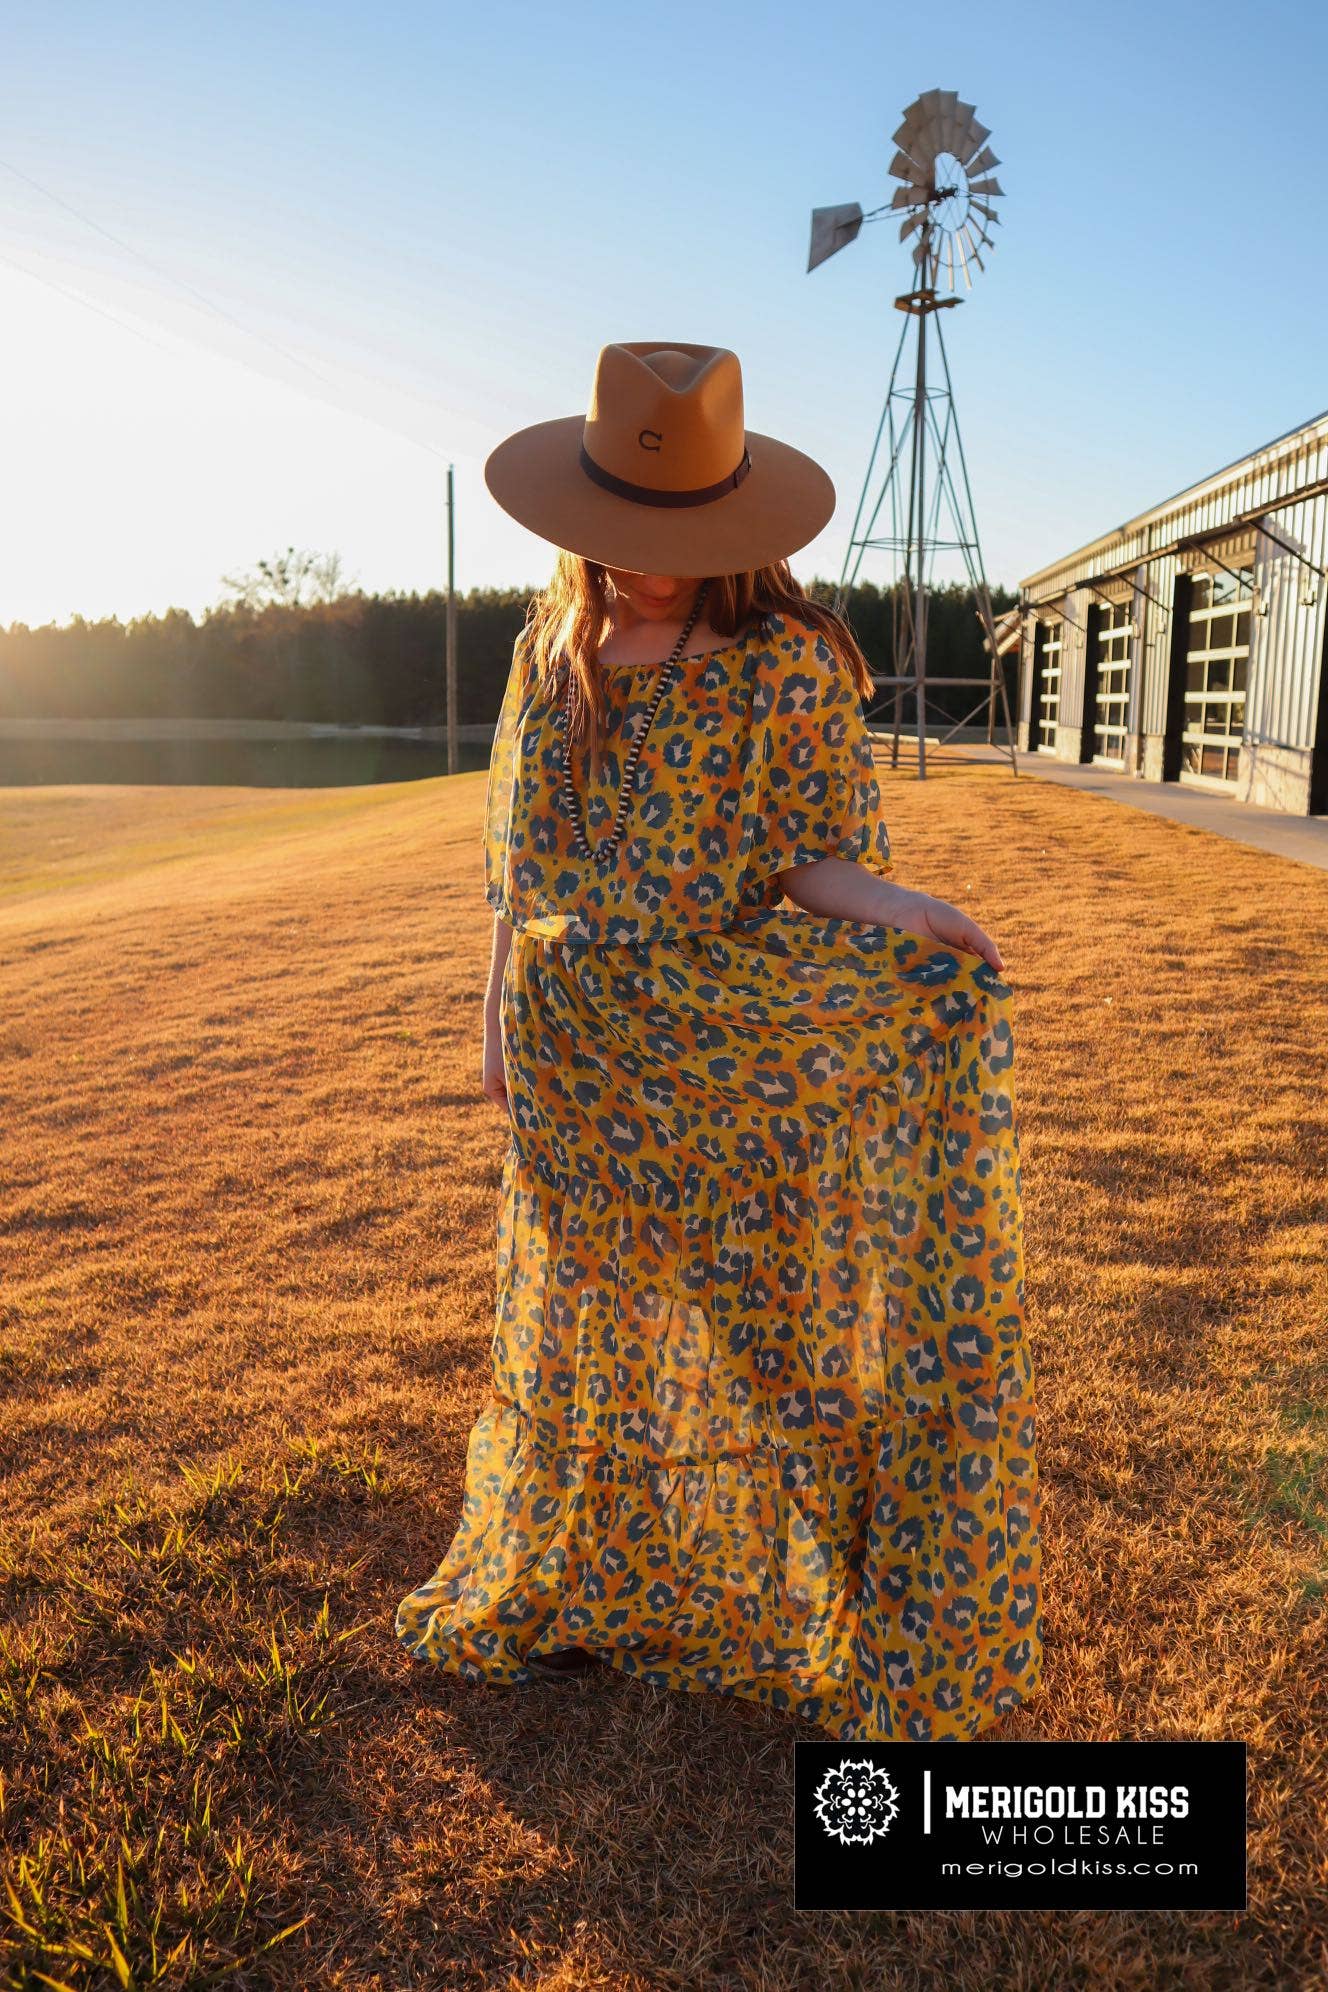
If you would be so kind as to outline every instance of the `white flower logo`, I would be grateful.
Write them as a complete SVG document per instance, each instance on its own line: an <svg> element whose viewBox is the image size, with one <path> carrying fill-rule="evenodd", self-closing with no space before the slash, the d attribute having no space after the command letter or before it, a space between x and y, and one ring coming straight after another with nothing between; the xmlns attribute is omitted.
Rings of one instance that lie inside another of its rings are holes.
<svg viewBox="0 0 1328 1992"><path fill-rule="evenodd" d="M815 1811L827 1833L844 1844L867 1844L888 1831L898 1812L898 1792L888 1774L869 1760L844 1760L827 1771L816 1788Z"/></svg>

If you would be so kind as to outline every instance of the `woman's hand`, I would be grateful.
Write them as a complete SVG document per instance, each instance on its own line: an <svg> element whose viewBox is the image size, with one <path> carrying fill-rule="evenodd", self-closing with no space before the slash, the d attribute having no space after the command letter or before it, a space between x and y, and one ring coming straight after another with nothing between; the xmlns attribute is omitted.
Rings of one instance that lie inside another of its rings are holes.
<svg viewBox="0 0 1328 1992"><path fill-rule="evenodd" d="M904 896L898 917L893 915L890 923L982 957L999 973L1004 970L1004 961L996 942L965 912L952 904L926 894L908 891Z"/></svg>
<svg viewBox="0 0 1328 1992"><path fill-rule="evenodd" d="M498 1017L492 1010L486 1008L482 1066L482 1091L510 1120L511 1110L507 1091L500 1023Z"/></svg>

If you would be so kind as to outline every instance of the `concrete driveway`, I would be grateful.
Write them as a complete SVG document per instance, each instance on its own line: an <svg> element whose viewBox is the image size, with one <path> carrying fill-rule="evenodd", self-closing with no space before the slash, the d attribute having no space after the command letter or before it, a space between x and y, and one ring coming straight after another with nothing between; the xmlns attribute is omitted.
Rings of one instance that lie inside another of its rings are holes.
<svg viewBox="0 0 1328 1992"><path fill-rule="evenodd" d="M1180 783L1148 781L1100 767L1063 762L1046 755L1022 752L1016 756L1017 778L1030 777L1060 782L1136 809L1212 831L1231 840L1328 871L1328 816L1294 814L1245 803ZM948 763L969 760L1009 763L1008 753L981 742L952 743L935 749L928 740L928 760ZM901 769L916 764L916 738L901 737ZM889 734L876 729L877 759L883 759Z"/></svg>

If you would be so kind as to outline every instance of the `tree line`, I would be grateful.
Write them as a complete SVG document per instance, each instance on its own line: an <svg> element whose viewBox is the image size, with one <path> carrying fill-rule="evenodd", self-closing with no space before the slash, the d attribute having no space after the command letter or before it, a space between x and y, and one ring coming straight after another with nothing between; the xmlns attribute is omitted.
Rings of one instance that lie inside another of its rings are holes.
<svg viewBox="0 0 1328 1992"><path fill-rule="evenodd" d="M129 620L75 618L66 625L0 627L0 717L221 718L402 726L442 725L447 717L444 670L446 598L444 591L375 594L342 591L334 574L329 599L301 600L297 589L238 589L234 599L211 608L198 620L180 608ZM456 596L458 721L491 724L496 718L516 639L536 589L476 589ZM987 675L988 663L970 591L957 584L933 590L929 602L928 677ZM844 612L874 671L892 671L893 591L866 583L850 590ZM982 697L979 687L939 688L928 717L960 717ZM833 604L835 584L814 579L807 592ZM1009 590L991 590L996 615L1018 600ZM905 725L912 714L912 698L905 698Z"/></svg>

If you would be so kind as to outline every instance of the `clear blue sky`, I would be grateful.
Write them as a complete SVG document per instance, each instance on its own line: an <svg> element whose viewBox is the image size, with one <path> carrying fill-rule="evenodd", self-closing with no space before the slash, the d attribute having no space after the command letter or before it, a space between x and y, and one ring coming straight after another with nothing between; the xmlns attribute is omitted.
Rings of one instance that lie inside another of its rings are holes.
<svg viewBox="0 0 1328 1992"><path fill-rule="evenodd" d="M731 346L743 362L748 426L787 438L826 464L840 495L832 525L792 562L800 578L838 577L901 320L889 303L911 269L894 223L879 223L814 274L804 272L812 206L890 199L891 135L906 104L928 87L955 88L990 128L1006 199L987 273L945 323L988 576L1006 584L1328 407L1328 263L1317 161L1328 60L1328 11L1300 4L952 5L602 5L132 5L5 8L6 121L0 139L0 301L8 362L0 509L0 623L206 607L229 574L289 544L338 551L365 588L425 588L445 578L444 469L455 462L457 585L541 585L554 554L495 507L482 482L483 457L513 427L584 408L597 349L609 339L682 339Z"/></svg>

